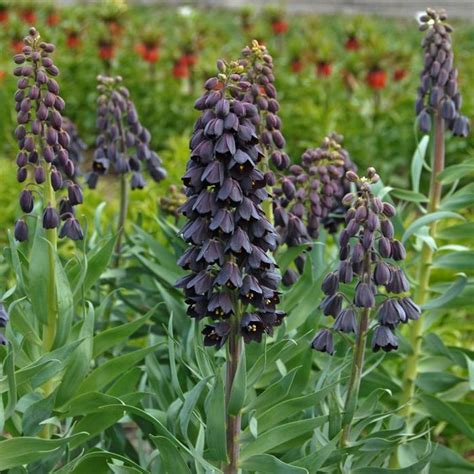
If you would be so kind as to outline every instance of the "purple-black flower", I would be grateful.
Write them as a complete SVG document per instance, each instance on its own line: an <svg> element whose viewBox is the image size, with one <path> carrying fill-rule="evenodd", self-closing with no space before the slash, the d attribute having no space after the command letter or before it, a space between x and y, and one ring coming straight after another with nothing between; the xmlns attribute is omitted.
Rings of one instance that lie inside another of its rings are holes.
<svg viewBox="0 0 474 474"><path fill-rule="evenodd" d="M311 344L311 348L317 351L322 352L326 352L331 355L334 353L333 335L330 329L321 329L316 335Z"/></svg>

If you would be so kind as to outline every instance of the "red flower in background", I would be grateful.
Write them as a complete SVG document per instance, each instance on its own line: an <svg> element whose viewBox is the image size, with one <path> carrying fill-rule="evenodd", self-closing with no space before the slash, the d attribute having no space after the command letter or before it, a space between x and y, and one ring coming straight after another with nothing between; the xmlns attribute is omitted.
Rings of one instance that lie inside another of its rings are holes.
<svg viewBox="0 0 474 474"><path fill-rule="evenodd" d="M289 24L285 21L280 19L281 20L276 20L272 22L271 26L274 33L274 34L279 35L283 34L287 32L289 28Z"/></svg>
<svg viewBox="0 0 474 474"><path fill-rule="evenodd" d="M292 60L290 65L291 69L292 72L297 73L301 72L303 70L304 66L303 62L301 59L297 58Z"/></svg>
<svg viewBox="0 0 474 474"><path fill-rule="evenodd" d="M196 54L192 52L188 52L190 53L185 53L182 57L182 61L186 63L188 66L189 67L193 67L197 64L198 58L197 54Z"/></svg>
<svg viewBox="0 0 474 474"><path fill-rule="evenodd" d="M1 84L6 76L6 72L4 70L0 70L0 82Z"/></svg>
<svg viewBox="0 0 474 474"><path fill-rule="evenodd" d="M46 21L48 25L48 26L52 27L57 26L60 22L60 16L58 12L51 12L47 17Z"/></svg>
<svg viewBox="0 0 474 474"><path fill-rule="evenodd" d="M330 62L326 61L319 61L317 64L316 68L316 72L318 76L323 77L327 77L331 75L332 73L332 65Z"/></svg>
<svg viewBox="0 0 474 474"><path fill-rule="evenodd" d="M187 60L185 57L186 56L182 56L174 63L172 72L174 77L178 79L185 79L189 78L190 73L189 72L189 68Z"/></svg>
<svg viewBox="0 0 474 474"><path fill-rule="evenodd" d="M23 9L20 14L21 19L25 22L31 25L35 24L37 20L36 13L32 10L34 9L27 8L29 9Z"/></svg>
<svg viewBox="0 0 474 474"><path fill-rule="evenodd" d="M109 32L114 36L120 36L123 30L123 25L117 21L113 20L107 20L106 22Z"/></svg>
<svg viewBox="0 0 474 474"><path fill-rule="evenodd" d="M8 22L8 18L9 14L7 8L3 7L0 7L0 23L6 23Z"/></svg>
<svg viewBox="0 0 474 474"><path fill-rule="evenodd" d="M112 60L115 55L115 47L113 43L109 42L103 42L99 43L99 56L102 60L107 61Z"/></svg>
<svg viewBox="0 0 474 474"><path fill-rule="evenodd" d="M71 49L75 49L79 47L81 42L80 38L78 33L72 32L67 35L66 42L67 46Z"/></svg>
<svg viewBox="0 0 474 474"><path fill-rule="evenodd" d="M359 50L361 46L359 41L355 35L350 35L347 39L345 43L345 49L350 51L354 51Z"/></svg>
<svg viewBox="0 0 474 474"><path fill-rule="evenodd" d="M393 76L394 81L398 81L397 82L402 80L408 75L408 71L406 69L402 68L399 68L394 71Z"/></svg>
<svg viewBox="0 0 474 474"><path fill-rule="evenodd" d="M22 39L17 38L13 38L10 43L11 48L14 53L17 54L21 53L23 49L24 44Z"/></svg>
<svg viewBox="0 0 474 474"><path fill-rule="evenodd" d="M158 44L152 44L140 43L136 46L136 50L142 58L145 61L149 63L156 63L160 58L160 53L159 49Z"/></svg>
<svg viewBox="0 0 474 474"><path fill-rule="evenodd" d="M387 72L380 68L376 68L369 71L366 78L366 81L369 86L370 87L375 90L380 90L385 88L387 80Z"/></svg>

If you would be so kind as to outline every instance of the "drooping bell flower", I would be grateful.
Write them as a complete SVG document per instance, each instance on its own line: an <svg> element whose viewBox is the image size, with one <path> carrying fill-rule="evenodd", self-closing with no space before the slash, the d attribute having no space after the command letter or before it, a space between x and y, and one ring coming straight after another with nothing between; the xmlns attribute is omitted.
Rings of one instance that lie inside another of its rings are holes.
<svg viewBox="0 0 474 474"><path fill-rule="evenodd" d="M447 16L444 10L436 11L428 7L426 14L420 17L420 31L427 31L422 43L424 51L424 66L420 76L420 85L415 107L420 129L423 133L430 133L433 115L441 115L445 122L448 129L456 136L466 137L469 133L470 127L468 118L460 113L462 98L458 86L458 71L454 65L454 56L452 48L451 34L453 30L452 26L446 23Z"/></svg>
<svg viewBox="0 0 474 474"><path fill-rule="evenodd" d="M346 226L339 236L340 252L340 262L338 268L328 274L323 281L322 289L325 296L320 306L324 314L333 317L335 321L331 329L324 328L318 332L311 346L317 350L330 353L325 342L330 340L328 332L358 333L358 320L362 311L368 310L377 323L373 333L372 346L375 353L379 350L390 351L398 348L398 343L395 333L396 326L420 318L421 310L409 296L409 283L403 271L397 264L407 256L403 246L394 236L394 231L391 219L395 214L395 208L389 203L383 202L371 192L371 185L380 180L373 167L367 170L367 178L360 178L352 171L347 172L347 178L356 184L357 191L346 195L343 200L350 207L345 215ZM352 297L345 293L346 285L354 285L355 290Z"/></svg>
<svg viewBox="0 0 474 474"><path fill-rule="evenodd" d="M27 37L25 37L23 51L13 58L17 65L13 74L19 78L17 84L18 89L15 94L17 117L17 125L15 134L19 147L16 162L18 167L17 180L22 183L27 181L27 185L20 195L20 207L27 216L34 211L34 197L37 191L43 195L42 210L42 221L44 229L57 229L62 221L67 222L74 217L74 207L82 202L82 193L78 185L73 182L76 168L69 154L70 138L63 121L62 112L66 104L60 95L59 86L54 77L59 76L59 69L54 65L51 55L54 51L54 45L40 41L40 37L36 29L31 28ZM20 218L15 225L14 235L17 240L22 241L28 239L28 226L25 218ZM82 231L70 235L66 232L62 232L61 236L67 236L74 240L82 237ZM72 190L79 199L71 203L68 197L62 198L62 194L71 194ZM47 196L55 195L53 202L48 202ZM68 206L64 206L63 202L67 202Z"/></svg>
<svg viewBox="0 0 474 474"><path fill-rule="evenodd" d="M7 324L9 320L9 316L7 311L2 301L0 301L0 345L6 345L8 344L8 340L6 338L4 333L7 326Z"/></svg>
<svg viewBox="0 0 474 474"><path fill-rule="evenodd" d="M158 182L165 178L166 174L159 156L150 147L151 136L148 130L140 123L137 111L131 99L128 89L124 87L120 76L114 77L98 76L97 122L98 133L92 166L92 170L86 178L90 188L95 188L100 176L111 174L122 175L127 173L130 177L131 189L142 189L146 183L143 175L147 173L154 181Z"/></svg>
<svg viewBox="0 0 474 474"><path fill-rule="evenodd" d="M85 158L84 153L87 149L87 145L82 139L80 135L77 127L75 123L71 121L68 117L62 117L62 126L64 130L68 133L69 137L69 143L67 148L69 155L69 157L74 164L74 174L72 178L76 178L80 173L80 164L84 162ZM65 174L65 170L62 168L59 162L55 165Z"/></svg>
<svg viewBox="0 0 474 474"><path fill-rule="evenodd" d="M239 63L227 64L219 59L218 63L219 75L206 81L204 94L196 101L195 108L202 112L196 123L190 143L191 154L183 180L188 198L180 210L188 220L181 232L189 246L177 263L189 273L176 283L184 291L189 315L197 319L210 318L218 322L206 326L203 331L205 344L221 348L230 332L230 318L237 318L240 334L245 342L260 341L264 333L271 334L274 326L281 324L284 315L275 309L279 299L278 285L280 278L276 271L274 262L269 253L275 249L277 237L274 229L263 212L262 204L268 197L265 178L258 165L262 158L256 127L260 118L256 106L241 99L250 86Z"/></svg>

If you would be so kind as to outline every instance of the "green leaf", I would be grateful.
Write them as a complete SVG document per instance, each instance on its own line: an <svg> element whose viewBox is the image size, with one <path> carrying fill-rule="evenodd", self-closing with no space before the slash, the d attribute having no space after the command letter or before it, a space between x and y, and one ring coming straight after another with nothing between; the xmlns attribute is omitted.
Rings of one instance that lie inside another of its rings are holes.
<svg viewBox="0 0 474 474"><path fill-rule="evenodd" d="M420 474L424 468L428 465L433 454L433 450L431 448L425 455L416 462L408 466L401 468L395 469L391 469L375 467L368 467L358 468L350 471L351 473L358 474Z"/></svg>
<svg viewBox="0 0 474 474"><path fill-rule="evenodd" d="M430 463L430 474L472 474L474 471L474 464L469 462L457 453L447 447L440 444L436 444L435 447L433 456Z"/></svg>
<svg viewBox="0 0 474 474"><path fill-rule="evenodd" d="M441 239L451 240L463 240L461 239L469 240L474 233L474 222L468 222L470 223L461 224L445 228L437 231L437 237Z"/></svg>
<svg viewBox="0 0 474 474"><path fill-rule="evenodd" d="M37 361L18 370L15 373L16 384L18 387L27 382L30 382L34 388L40 385L46 381L61 370L63 366L67 361L70 355L82 342L82 340L71 342L66 346L45 354ZM6 392L9 388L9 383L6 376L0 379L0 393Z"/></svg>
<svg viewBox="0 0 474 474"><path fill-rule="evenodd" d="M418 193L419 191L420 181L422 169L425 163L425 157L427 149L429 142L429 135L425 135L418 144L414 154L411 161L411 174L412 188L414 192Z"/></svg>
<svg viewBox="0 0 474 474"><path fill-rule="evenodd" d="M154 351L160 344L155 344L153 346L139 350L134 351L109 360L96 369L84 380L79 388L78 393L82 394L91 391L99 391L118 377L125 371L139 362L148 354Z"/></svg>
<svg viewBox="0 0 474 474"><path fill-rule="evenodd" d="M25 410L22 420L22 431L25 436L33 436L38 434L42 427L40 423L49 418L50 418L54 407L55 396L53 395L43 399L43 398L32 404Z"/></svg>
<svg viewBox="0 0 474 474"><path fill-rule="evenodd" d="M465 381L465 379L452 374L448 372L424 372L419 374L416 379L416 385L423 390L427 392L433 393L442 392L447 390L460 383Z"/></svg>
<svg viewBox="0 0 474 474"><path fill-rule="evenodd" d="M206 386L209 379L210 378L206 378L201 380L188 392L184 394L184 402L179 415L180 425L180 429L182 434L186 440L189 440L188 433L188 428L191 417L194 409L200 397L203 390Z"/></svg>
<svg viewBox="0 0 474 474"><path fill-rule="evenodd" d="M398 188L395 188L389 193L393 196L404 201L420 203L428 202L428 198L424 195L418 192L411 191Z"/></svg>
<svg viewBox="0 0 474 474"><path fill-rule="evenodd" d="M11 231L12 230L8 230L8 234L9 246L11 253L12 266L14 270L18 287L22 292L26 293L25 286L23 271L21 264L19 255L18 250L18 244L15 240Z"/></svg>
<svg viewBox="0 0 474 474"><path fill-rule="evenodd" d="M444 184L449 184L463 178L467 178L469 175L474 173L474 163L460 163L462 164L453 165L448 167L439 174L437 179Z"/></svg>
<svg viewBox="0 0 474 474"><path fill-rule="evenodd" d="M62 418L82 416L99 411L102 406L119 403L120 399L110 395L97 392L88 392L67 401L65 405L58 408L57 410L60 414L59 416Z"/></svg>
<svg viewBox="0 0 474 474"><path fill-rule="evenodd" d="M37 226L32 247L29 268L29 291L29 295L33 311L40 323L46 325L48 320L48 312L51 305L56 303L48 298L51 272L51 268L49 258L49 252L52 251L48 242L44 236L43 230L41 226Z"/></svg>
<svg viewBox="0 0 474 474"><path fill-rule="evenodd" d="M433 299L422 305L422 310L429 310L441 308L445 306L462 292L467 284L468 280L466 275L462 273L458 274L456 279L449 287L440 297Z"/></svg>
<svg viewBox="0 0 474 474"><path fill-rule="evenodd" d="M58 390L57 399L58 405L62 405L72 398L89 371L92 358L92 341L94 329L94 309L91 303L88 303L88 310L84 316L79 334L79 338L84 341L78 348L72 356L71 360L67 367Z"/></svg>
<svg viewBox="0 0 474 474"><path fill-rule="evenodd" d="M241 463L241 467L245 470L253 472L272 474L308 474L308 470L304 468L291 465L284 462L273 456L266 454L252 456Z"/></svg>
<svg viewBox="0 0 474 474"><path fill-rule="evenodd" d="M242 408L244 404L247 389L246 378L246 367L245 344L242 344L241 354L232 386L228 408L228 414L235 416L239 413Z"/></svg>
<svg viewBox="0 0 474 474"><path fill-rule="evenodd" d="M31 463L43 459L46 455L50 454L73 441L77 441L84 440L88 433L78 433L72 436L64 438L49 440L31 437L25 437L11 438L0 442L0 470L6 470L18 466Z"/></svg>
<svg viewBox="0 0 474 474"><path fill-rule="evenodd" d="M85 261L86 263L84 269L78 262L68 271L68 275L74 289L74 296L77 301L84 294L98 281L100 277L107 268L111 258L117 237L114 235L103 243L102 245L96 245L87 255Z"/></svg>
<svg viewBox="0 0 474 474"><path fill-rule="evenodd" d="M461 271L472 272L474 268L474 251L458 251L456 252L452 252L435 257L432 264L432 268L440 268L456 270Z"/></svg>
<svg viewBox="0 0 474 474"><path fill-rule="evenodd" d="M164 470L159 470L165 474L190 474L191 472L181 455L178 449L168 438L161 436L155 436L151 435L150 437L160 453L160 457L163 464Z"/></svg>
<svg viewBox="0 0 474 474"><path fill-rule="evenodd" d="M11 349L6 358L4 363L7 375L5 376L7 382L8 392L8 402L5 411L4 416L6 420L14 413L17 402L17 383L15 370L14 353Z"/></svg>
<svg viewBox="0 0 474 474"><path fill-rule="evenodd" d="M127 323L106 330L99 333L94 337L93 344L93 359L104 353L109 349L120 343L122 343L131 335L143 326L146 322L155 312L157 305L142 317Z"/></svg>
<svg viewBox="0 0 474 474"><path fill-rule="evenodd" d="M423 227L433 222L438 221L442 219L449 218L461 219L464 220L464 217L458 214L452 212L446 211L437 211L423 216L414 221L405 231L402 237L402 242L406 242L409 237L410 237Z"/></svg>
<svg viewBox="0 0 474 474"><path fill-rule="evenodd" d="M445 402L438 398L427 394L420 394L418 397L423 404L424 407L435 420L448 422L454 427L469 438L470 440L474 441L474 432L472 428L464 418L453 408L449 402Z"/></svg>
<svg viewBox="0 0 474 474"><path fill-rule="evenodd" d="M261 411L273 406L279 401L285 398L289 392L294 381L298 367L295 367L276 382L268 387L245 407L245 411L248 412L252 410Z"/></svg>
<svg viewBox="0 0 474 474"><path fill-rule="evenodd" d="M109 470L107 462L115 459L122 462L126 465L128 464L136 469L136 471L145 474L149 472L141 468L140 466L129 459L119 454L106 451L95 448L94 449L78 457L54 472L54 474L88 474L92 472L95 474L109 474ZM105 471L100 471L98 466L102 466L102 460Z"/></svg>
<svg viewBox="0 0 474 474"><path fill-rule="evenodd" d="M291 440L305 434L309 435L317 428L323 425L328 419L327 415L314 418L287 423L276 427L258 436L258 438L245 444L241 451L241 459L245 460L253 456L275 450Z"/></svg>
<svg viewBox="0 0 474 474"><path fill-rule="evenodd" d="M226 422L225 411L224 388L222 377L217 373L213 387L208 396L206 402L206 431L207 445L209 449L209 458L216 461L227 461L226 434Z"/></svg>
<svg viewBox="0 0 474 474"><path fill-rule="evenodd" d="M257 412L257 419L259 428L261 431L265 431L278 424L282 421L301 412L306 409L320 404L322 400L341 382L337 382L332 384L328 385L321 389L309 394L290 399L285 399L264 411Z"/></svg>

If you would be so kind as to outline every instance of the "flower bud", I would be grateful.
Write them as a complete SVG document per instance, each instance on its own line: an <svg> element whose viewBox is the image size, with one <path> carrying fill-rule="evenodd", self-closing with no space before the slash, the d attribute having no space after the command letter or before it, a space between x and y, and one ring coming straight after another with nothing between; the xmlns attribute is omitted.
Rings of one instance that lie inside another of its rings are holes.
<svg viewBox="0 0 474 474"><path fill-rule="evenodd" d="M28 238L28 227L26 223L23 219L18 219L15 224L14 231L14 236L17 241L22 242L27 240Z"/></svg>
<svg viewBox="0 0 474 474"><path fill-rule="evenodd" d="M59 217L58 213L56 209L50 206L47 206L43 214L43 228L46 229L54 229L58 227L59 225Z"/></svg>

